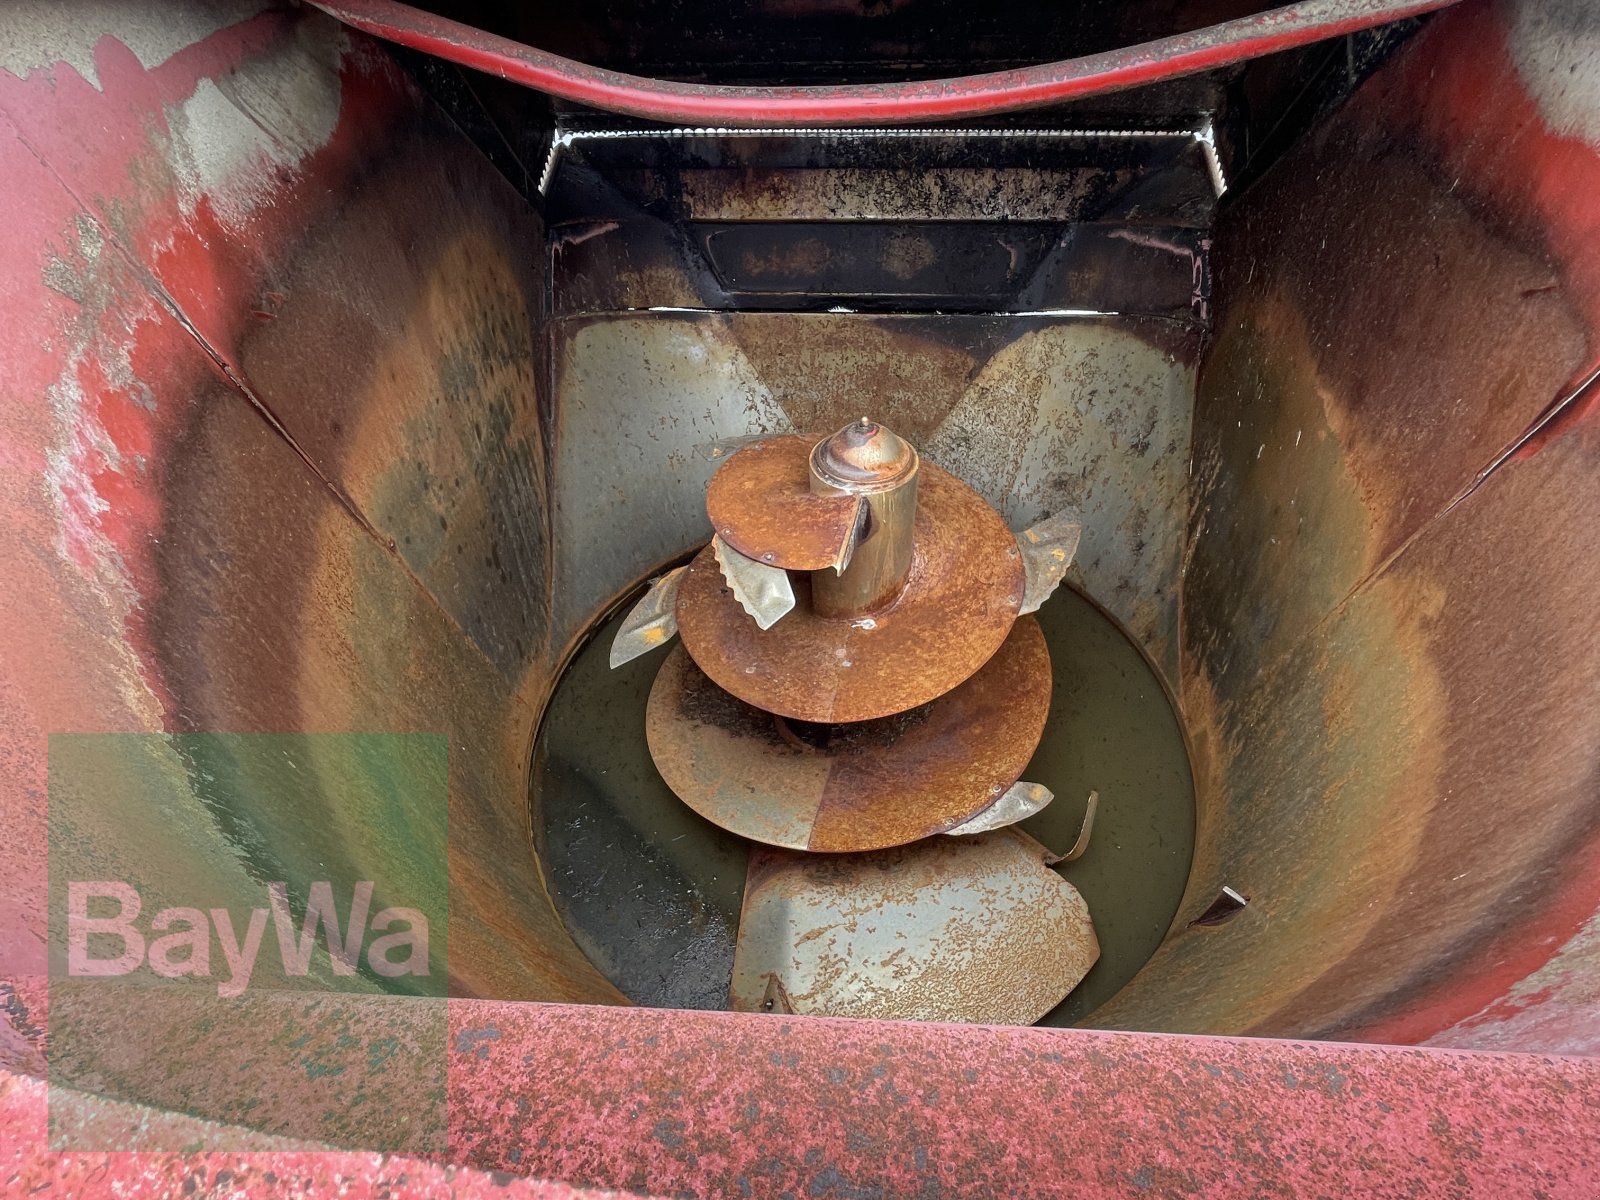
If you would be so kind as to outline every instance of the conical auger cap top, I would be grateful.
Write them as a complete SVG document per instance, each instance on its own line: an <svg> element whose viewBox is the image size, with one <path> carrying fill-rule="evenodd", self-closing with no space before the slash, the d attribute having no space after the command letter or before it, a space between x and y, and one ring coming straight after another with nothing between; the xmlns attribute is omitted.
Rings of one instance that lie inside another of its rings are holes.
<svg viewBox="0 0 1600 1200"><path fill-rule="evenodd" d="M915 472L920 459L911 445L888 428L864 417L817 443L811 454L811 468L814 485L857 494L868 494L892 489L908 480Z"/></svg>

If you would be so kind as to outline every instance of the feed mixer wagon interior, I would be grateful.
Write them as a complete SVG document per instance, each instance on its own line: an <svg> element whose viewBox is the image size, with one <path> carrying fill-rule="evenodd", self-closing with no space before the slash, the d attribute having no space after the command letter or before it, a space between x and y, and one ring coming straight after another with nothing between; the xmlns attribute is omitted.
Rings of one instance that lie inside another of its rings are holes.
<svg viewBox="0 0 1600 1200"><path fill-rule="evenodd" d="M15 908L17 1051L39 1027L64 853L83 878L146 880L148 909L289 882L281 902L300 920L314 879L377 880L375 910L410 889L438 905L424 972L328 968L362 996L443 997L1585 1053L1597 1047L1600 704L1597 392L1600 16L1562 2L1305 5L1304 27L1252 25L1250 3L982 6L940 2L561 5L161 4L121 31L42 12L1 16L0 108L17 139L15 263L41 265L14 299L5 436L42 474L10 501L6 716L12 742L71 733L10 800L32 832L4 852L30 898ZM112 1069L113 1043L84 1036L62 1068L107 1095L190 1111L180 1093ZM1085 61L1072 86L1011 104L1006 82L1043 60ZM1187 34L1129 75L1115 50ZM672 81L643 101L604 72ZM990 90L915 84L998 71ZM568 78L525 44L590 65ZM114 775L119 800L73 805Z"/></svg>

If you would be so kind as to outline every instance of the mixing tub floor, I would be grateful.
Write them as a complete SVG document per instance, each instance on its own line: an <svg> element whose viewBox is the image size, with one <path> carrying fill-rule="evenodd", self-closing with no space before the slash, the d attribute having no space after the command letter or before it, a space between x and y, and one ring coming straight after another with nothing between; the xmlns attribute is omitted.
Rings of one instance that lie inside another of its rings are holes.
<svg viewBox="0 0 1600 1200"><path fill-rule="evenodd" d="M648 655L612 672L606 658L621 614L597 628L558 685L536 748L531 797L549 884L560 913L578 944L623 993L645 1006L725 1008L749 844L703 820L676 799L655 771L644 738L645 704L661 655ZM1077 989L1045 1019L1054 1026L1082 1021L1123 986L1154 952L1176 911L1190 865L1194 827L1192 782L1181 729L1155 674L1117 626L1081 595L1063 588L1038 612L1051 652L1054 674L1052 708L1044 739L1023 778L1049 786L1058 798L1022 827L1050 848L1063 852L1075 839L1091 789L1101 798L1089 851L1060 871L1086 898L1102 946L1101 959Z"/></svg>

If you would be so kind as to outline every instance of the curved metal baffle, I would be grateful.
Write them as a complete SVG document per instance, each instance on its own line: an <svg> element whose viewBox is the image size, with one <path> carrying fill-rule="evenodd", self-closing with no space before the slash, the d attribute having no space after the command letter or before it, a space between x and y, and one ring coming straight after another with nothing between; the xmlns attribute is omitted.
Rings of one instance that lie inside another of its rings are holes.
<svg viewBox="0 0 1600 1200"><path fill-rule="evenodd" d="M1075 988L1099 958L1099 944L1082 895L1047 867L1048 850L1019 830L1008 828L968 838L937 838L891 850L826 858L758 847L751 852L732 975L729 1006L738 1011L1025 1025L1039 1021Z"/></svg>
<svg viewBox="0 0 1600 1200"><path fill-rule="evenodd" d="M920 464L913 537L915 550L903 588L891 604L863 616L825 616L813 606L814 574L798 573L791 579L796 602L792 610L764 630L744 608L708 545L688 566L677 593L677 622L682 642L699 667L718 685L751 705L798 720L825 723L869 720L914 708L944 694L972 676L1002 644L1016 619L1025 596L1026 578L1020 548L999 514L969 486L929 463ZM806 438L780 438L799 478L807 478L811 442ZM772 444L759 443L739 451L723 470L743 456ZM718 538L724 528L740 528L727 520L718 525Z"/></svg>
<svg viewBox="0 0 1600 1200"><path fill-rule="evenodd" d="M652 688L646 717L649 748L659 771L678 797L711 822L752 840L797 850L844 852L891 847L961 827L1008 796L1039 743L1048 714L1052 679L1048 649L1036 619L1017 620L1004 644L976 674L948 694L905 713L853 724L815 726L788 721L735 699L699 670L681 646L669 654ZM1005 810L1006 820L1017 820L1042 806L1049 792L1028 785L1020 808Z"/></svg>

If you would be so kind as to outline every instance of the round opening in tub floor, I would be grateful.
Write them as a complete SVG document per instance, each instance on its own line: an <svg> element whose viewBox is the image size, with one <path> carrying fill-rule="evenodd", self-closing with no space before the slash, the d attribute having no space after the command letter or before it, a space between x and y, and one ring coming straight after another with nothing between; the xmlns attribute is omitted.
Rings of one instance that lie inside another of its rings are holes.
<svg viewBox="0 0 1600 1200"><path fill-rule="evenodd" d="M664 653L649 653L612 671L607 658L624 610L595 628L559 682L536 739L531 799L543 866L556 907L576 943L623 994L646 1007L726 1009L751 843L710 823L679 800L656 771L645 738L646 704ZM1093 1024L1092 1013L1119 990L1154 953L1176 912L1190 868L1194 825L1193 784L1182 731L1162 685L1143 656L1109 617L1081 595L1063 587L1037 613L1052 657L1053 689L1046 733L1022 778L1053 790L1056 799L1019 827L1058 854L1076 840L1091 791L1100 796L1092 833L1083 856L1054 869L1085 898L1099 943L1101 957L1074 990L1044 1018L1044 1025Z"/></svg>

